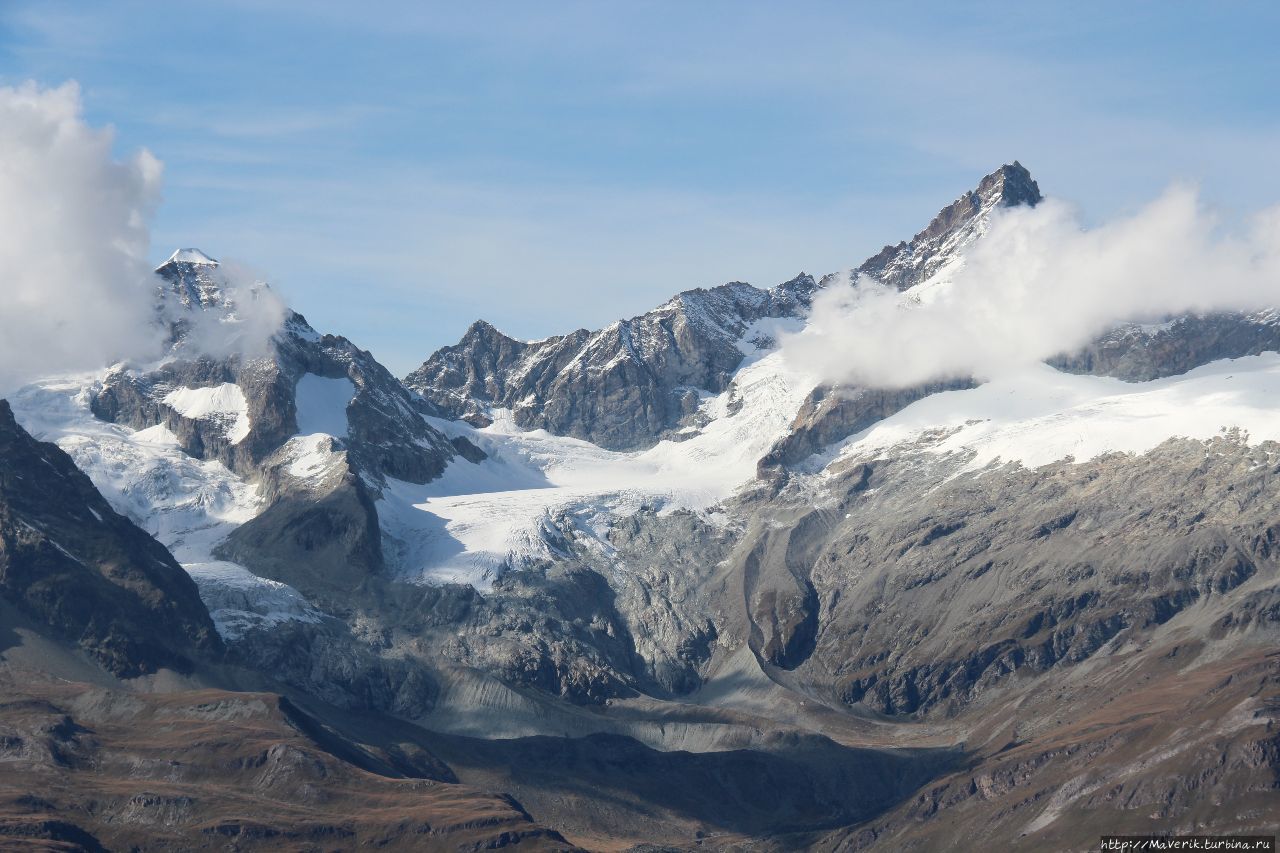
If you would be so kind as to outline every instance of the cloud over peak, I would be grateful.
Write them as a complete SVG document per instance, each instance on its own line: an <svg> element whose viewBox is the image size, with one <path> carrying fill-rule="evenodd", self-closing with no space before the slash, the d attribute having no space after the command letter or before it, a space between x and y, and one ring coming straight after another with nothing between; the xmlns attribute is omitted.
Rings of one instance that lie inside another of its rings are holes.
<svg viewBox="0 0 1280 853"><path fill-rule="evenodd" d="M831 286L816 297L807 329L783 342L787 358L816 372L827 382L898 388L936 379L971 376L982 379L1080 347L1107 330L1125 322L1157 322L1179 314L1266 308L1280 301L1280 207L1262 211L1242 233L1226 233L1190 186L1174 186L1134 215L1086 230L1073 207L1051 198L1034 207L1007 208L994 213L987 233L967 250L963 266L947 274L950 281L904 294L865 278Z"/></svg>

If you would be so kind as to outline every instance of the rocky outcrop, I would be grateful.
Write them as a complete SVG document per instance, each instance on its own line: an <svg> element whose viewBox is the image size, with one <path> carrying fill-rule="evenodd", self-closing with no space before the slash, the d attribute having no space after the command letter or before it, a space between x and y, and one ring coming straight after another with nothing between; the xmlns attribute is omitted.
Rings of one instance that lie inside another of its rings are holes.
<svg viewBox="0 0 1280 853"><path fill-rule="evenodd" d="M253 358L237 353L216 357L196 353L170 361L153 371L142 373L123 368L108 375L95 394L91 405L97 417L141 429L161 424L176 436L185 451L196 458L218 460L247 478L260 480L262 464L298 431L296 386L306 376L350 381L351 395L345 409L345 435L340 436L356 469L374 478L390 477L421 484L440 476L448 462L460 454L476 461L484 455L464 441L458 446L424 420L439 412L407 389L368 353L342 337L316 334L301 315L291 314L283 327L271 340L269 356ZM243 401L243 425L238 433L234 425L239 413L212 413L197 417L174 403L174 392L228 387Z"/></svg>
<svg viewBox="0 0 1280 853"><path fill-rule="evenodd" d="M0 594L30 618L48 627L54 636L77 644L88 656L113 674L130 677L152 672L163 666L188 671L196 658L220 655L222 646L194 583L163 546L113 509L67 455L55 445L36 441L17 424L8 403L0 400Z"/></svg>
<svg viewBox="0 0 1280 853"><path fill-rule="evenodd" d="M1056 368L1069 372L1109 376L1129 381L1146 381L1180 374L1215 360L1248 356L1270 351L1280 351L1280 313L1270 310L1254 313L1223 313L1184 316L1161 324L1127 324L1110 331L1076 352L1057 356L1048 362Z"/></svg>
<svg viewBox="0 0 1280 853"><path fill-rule="evenodd" d="M218 557L250 567L256 574L291 585L315 601L340 607L340 602L369 578L384 569L378 514L369 487L341 460L329 478L320 484L302 485L284 479L278 470L273 472L273 482L286 482L266 509L236 529L215 549Z"/></svg>
<svg viewBox="0 0 1280 853"><path fill-rule="evenodd" d="M443 348L405 379L406 384L452 415L478 421L490 407L509 408L517 426L586 439L609 449L623 450L649 446L695 415L701 392L722 392L745 355L739 344L753 322L761 319L793 316L803 309L816 284L804 274L769 291L739 283L688 291L655 310L594 332L583 330L537 342L516 341L483 321L473 324L458 345Z"/></svg>
<svg viewBox="0 0 1280 853"><path fill-rule="evenodd" d="M705 671L721 638L718 626L725 626L723 591L717 584L717 567L736 540L736 529L714 525L700 514L684 511L663 514L647 509L613 523L606 536L612 550L609 581L615 595L617 611L634 646L630 663L637 684L649 694L666 697L687 695L703 685ZM582 545L576 546L581 560L604 569L598 555Z"/></svg>
<svg viewBox="0 0 1280 853"><path fill-rule="evenodd" d="M758 464L758 475L764 479L773 476L777 468L799 464L810 457L896 413L911 404L932 394L975 387L971 379L933 382L900 389L871 389L821 385L810 392L798 411L788 434L778 442Z"/></svg>

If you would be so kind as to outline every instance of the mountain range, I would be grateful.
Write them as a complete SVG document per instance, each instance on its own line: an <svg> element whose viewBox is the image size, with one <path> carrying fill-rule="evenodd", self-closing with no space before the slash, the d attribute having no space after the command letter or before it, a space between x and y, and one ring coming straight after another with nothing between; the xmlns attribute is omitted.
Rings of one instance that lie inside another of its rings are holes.
<svg viewBox="0 0 1280 853"><path fill-rule="evenodd" d="M975 839L1011 849L1092 849L1103 833L1271 833L1280 813L1280 587L1280 311L1200 314L1116 325L1082 348L994 377L942 378L900 388L834 383L788 356L786 341L809 325L815 299L850 278L802 273L767 290L739 282L683 292L642 316L529 342L480 321L401 380L347 338L318 332L263 284L241 285L205 252L182 248L156 270L156 320L167 342L162 358L33 382L0 405L0 755L0 839L47 849L320 849L861 850L973 849ZM998 216L1042 201L1039 185L1018 162L990 173L913 236L851 268L901 293L902 310L946 288Z"/></svg>

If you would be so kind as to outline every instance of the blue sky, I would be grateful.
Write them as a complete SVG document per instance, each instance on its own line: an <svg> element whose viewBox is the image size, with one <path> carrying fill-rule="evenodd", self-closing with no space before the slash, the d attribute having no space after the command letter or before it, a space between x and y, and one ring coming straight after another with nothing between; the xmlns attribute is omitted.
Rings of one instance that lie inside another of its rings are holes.
<svg viewBox="0 0 1280 853"><path fill-rule="evenodd" d="M165 199L152 228L154 256L188 244L261 270L317 328L346 334L402 374L481 316L518 337L540 337L639 313L683 289L737 279L770 286L803 270L820 273L854 265L883 245L910 236L937 210L1001 163L1020 159L1048 193L1071 200L1095 221L1133 210L1174 181L1194 181L1227 216L1280 202L1279 8L1272 3L876 4L814 3L576 3L78 2L0 2L0 83L79 81L90 122L115 126L121 155L145 146L165 163Z"/></svg>

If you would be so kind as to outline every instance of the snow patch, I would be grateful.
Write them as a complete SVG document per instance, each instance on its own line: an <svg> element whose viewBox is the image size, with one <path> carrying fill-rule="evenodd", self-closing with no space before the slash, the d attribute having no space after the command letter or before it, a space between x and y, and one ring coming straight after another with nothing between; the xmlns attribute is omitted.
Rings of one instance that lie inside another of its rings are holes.
<svg viewBox="0 0 1280 853"><path fill-rule="evenodd" d="M334 450L333 438L327 434L317 433L291 438L286 447L288 462L287 472L293 477L306 480L322 477L343 459L343 455Z"/></svg>
<svg viewBox="0 0 1280 853"><path fill-rule="evenodd" d="M162 401L183 416L196 420L210 419L226 423L225 434L232 444L238 443L249 435L250 427L247 401L242 390L234 383L223 383L216 386L200 388L178 388L167 394Z"/></svg>
<svg viewBox="0 0 1280 853"><path fill-rule="evenodd" d="M162 265L156 269L161 269L171 263L183 263L201 265L219 266L218 261L210 257L198 249L192 248L177 249Z"/></svg>

